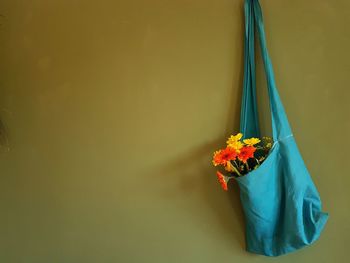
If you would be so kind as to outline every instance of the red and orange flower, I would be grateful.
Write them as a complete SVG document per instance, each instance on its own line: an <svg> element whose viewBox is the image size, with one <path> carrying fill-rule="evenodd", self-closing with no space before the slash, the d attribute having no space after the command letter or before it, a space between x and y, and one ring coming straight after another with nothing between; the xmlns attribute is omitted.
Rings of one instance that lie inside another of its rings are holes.
<svg viewBox="0 0 350 263"><path fill-rule="evenodd" d="M228 161L235 160L237 156L237 151L230 147L226 147L225 149L217 151L214 153L213 162L214 166L221 165L226 165Z"/></svg>
<svg viewBox="0 0 350 263"><path fill-rule="evenodd" d="M217 171L216 175L217 175L218 180L221 185L223 189L223 190L227 191L228 190L227 183L228 182L227 177L223 175L223 174L218 171Z"/></svg>
<svg viewBox="0 0 350 263"><path fill-rule="evenodd" d="M213 161L214 166L222 165L226 171L227 175L222 174L221 172L217 171L216 175L223 189L226 190L228 189L227 184L229 180L233 177L238 177L243 176L248 173L252 170L255 169L264 161L272 146L272 139L268 137L263 137L261 141L259 138L251 138L243 139L243 133L239 133L235 135L231 135L228 139L226 148L214 152Z"/></svg>
<svg viewBox="0 0 350 263"><path fill-rule="evenodd" d="M244 163L247 163L247 160L251 158L254 158L254 154L256 150L257 149L253 146L247 146L243 147L240 151L239 156L238 154L238 159Z"/></svg>

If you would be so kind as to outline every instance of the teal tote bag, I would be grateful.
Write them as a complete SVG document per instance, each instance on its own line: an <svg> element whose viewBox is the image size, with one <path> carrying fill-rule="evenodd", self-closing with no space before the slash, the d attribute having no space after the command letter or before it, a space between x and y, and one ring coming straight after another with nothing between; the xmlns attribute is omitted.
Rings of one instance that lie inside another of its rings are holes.
<svg viewBox="0 0 350 263"><path fill-rule="evenodd" d="M317 240L325 225L329 215L322 211L320 196L311 178L298 149L289 124L275 83L273 70L267 49L261 8L258 0L246 0L244 5L245 17L245 44L244 77L240 129L245 137L260 137L257 106L256 99L254 35L256 29L260 44L262 57L266 76L270 105L272 129L272 135L274 143L267 158L260 167L244 176L236 178L240 189L240 196L246 220L246 247L247 251L268 256L277 256L294 251L310 244Z"/></svg>

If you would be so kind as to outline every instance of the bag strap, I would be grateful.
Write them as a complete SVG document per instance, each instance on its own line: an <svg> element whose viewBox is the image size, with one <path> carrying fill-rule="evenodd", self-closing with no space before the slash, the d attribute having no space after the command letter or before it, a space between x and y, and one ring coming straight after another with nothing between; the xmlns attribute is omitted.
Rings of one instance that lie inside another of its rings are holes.
<svg viewBox="0 0 350 263"><path fill-rule="evenodd" d="M256 95L256 84L255 61L255 54L254 17L252 5L246 1L244 8L245 12L245 27L244 50L244 68L243 91L242 97L241 112L240 129L246 138L253 137L260 137L260 132L258 114Z"/></svg>
<svg viewBox="0 0 350 263"><path fill-rule="evenodd" d="M256 96L256 84L255 61L255 51L254 53L255 44L254 33L256 24L259 39L266 78L270 104L272 127L272 134L274 141L280 140L291 135L291 129L282 103L279 96L274 77L273 67L268 53L263 22L263 17L259 0L245 0L244 8L245 14L245 40L244 75L243 90L241 112L241 118L240 129L245 137L260 137L260 133L258 115Z"/></svg>

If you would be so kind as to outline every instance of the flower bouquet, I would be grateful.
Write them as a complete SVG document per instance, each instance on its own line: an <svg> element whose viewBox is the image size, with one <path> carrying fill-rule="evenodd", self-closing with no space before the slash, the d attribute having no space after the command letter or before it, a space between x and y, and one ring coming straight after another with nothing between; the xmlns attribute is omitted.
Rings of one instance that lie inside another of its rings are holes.
<svg viewBox="0 0 350 263"><path fill-rule="evenodd" d="M217 170L217 176L220 183L222 187L226 192L227 188L227 184L230 179L234 177L239 177L243 176L247 174L251 171L256 169L263 163L271 149L273 144L272 138L268 137L263 137L262 139L256 138L242 139L243 135L241 132L236 135L231 135L228 139L226 148L219 150L214 152L213 161L214 166L223 166L226 172L226 175Z"/></svg>

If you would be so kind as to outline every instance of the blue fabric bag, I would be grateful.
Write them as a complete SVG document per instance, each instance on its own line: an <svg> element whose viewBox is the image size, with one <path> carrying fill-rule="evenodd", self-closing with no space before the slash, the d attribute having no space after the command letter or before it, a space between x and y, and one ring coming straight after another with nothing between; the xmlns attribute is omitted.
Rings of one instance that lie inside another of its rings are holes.
<svg viewBox="0 0 350 263"><path fill-rule="evenodd" d="M329 214L322 212L320 197L300 154L294 138L275 84L273 69L267 50L261 8L258 0L246 0L244 5L245 15L245 63L241 117L241 131L245 137L260 137L256 100L254 48L254 33L256 25L266 77L270 103L272 126L272 135L274 143L266 160L256 169L244 176L236 178L240 189L240 196L246 219L246 245L247 251L268 256L277 256L294 251L312 243L317 240L325 225Z"/></svg>

